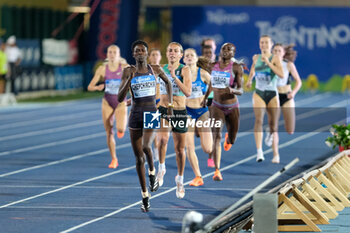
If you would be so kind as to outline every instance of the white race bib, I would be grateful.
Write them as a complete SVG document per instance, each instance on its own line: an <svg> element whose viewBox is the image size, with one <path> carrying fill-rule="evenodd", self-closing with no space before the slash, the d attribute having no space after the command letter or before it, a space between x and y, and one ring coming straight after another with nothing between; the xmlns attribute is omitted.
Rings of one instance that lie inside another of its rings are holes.
<svg viewBox="0 0 350 233"><path fill-rule="evenodd" d="M156 92L156 80L154 76L152 75L145 75L147 76L142 76L134 77L131 81L131 88L133 92L134 96L134 98L140 98L150 96L155 96Z"/></svg>
<svg viewBox="0 0 350 233"><path fill-rule="evenodd" d="M230 73L222 71L212 71L211 76L211 83L213 88L223 89L229 86L230 80Z"/></svg>
<svg viewBox="0 0 350 233"><path fill-rule="evenodd" d="M119 79L109 79L105 80L105 92L111 94L117 95L119 91L120 83L121 85L121 80Z"/></svg>

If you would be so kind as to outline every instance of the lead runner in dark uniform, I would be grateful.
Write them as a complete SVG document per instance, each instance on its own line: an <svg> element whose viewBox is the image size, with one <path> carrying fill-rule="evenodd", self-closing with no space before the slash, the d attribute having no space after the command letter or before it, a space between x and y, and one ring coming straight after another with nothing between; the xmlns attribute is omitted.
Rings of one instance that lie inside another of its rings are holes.
<svg viewBox="0 0 350 233"><path fill-rule="evenodd" d="M118 100L123 100L130 88L132 99L132 105L129 118L129 122L130 138L136 159L136 168L142 191L142 201L141 210L147 213L150 207L148 189L147 191L145 176L145 160L144 155L145 153L149 168L149 187L151 192L158 190L159 185L155 175L155 170L153 162L153 157L151 147L154 137L154 129L145 129L143 117L145 112L149 112L156 111L156 79L158 75L165 82L170 104L172 101L172 86L164 72L159 65L148 65L147 61L148 53L148 46L146 42L139 40L132 43L132 48L133 56L136 61L136 66L125 67L118 96ZM172 109L169 108L168 114L172 115Z"/></svg>

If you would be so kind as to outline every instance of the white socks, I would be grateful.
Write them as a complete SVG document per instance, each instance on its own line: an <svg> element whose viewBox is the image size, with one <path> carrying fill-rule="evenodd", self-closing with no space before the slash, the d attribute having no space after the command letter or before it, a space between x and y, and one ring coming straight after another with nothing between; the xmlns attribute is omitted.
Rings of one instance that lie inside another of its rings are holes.
<svg viewBox="0 0 350 233"><path fill-rule="evenodd" d="M177 179L176 182L179 183L183 184L184 177L179 175L177 175L176 178Z"/></svg>
<svg viewBox="0 0 350 233"><path fill-rule="evenodd" d="M149 197L148 191L144 192L141 191L142 197L143 198Z"/></svg>
<svg viewBox="0 0 350 233"><path fill-rule="evenodd" d="M165 168L165 163L161 164L163 163L159 163L158 168L159 171L165 171L166 167Z"/></svg>
<svg viewBox="0 0 350 233"><path fill-rule="evenodd" d="M151 175L155 175L155 169L152 171L151 172L148 168L148 174Z"/></svg>

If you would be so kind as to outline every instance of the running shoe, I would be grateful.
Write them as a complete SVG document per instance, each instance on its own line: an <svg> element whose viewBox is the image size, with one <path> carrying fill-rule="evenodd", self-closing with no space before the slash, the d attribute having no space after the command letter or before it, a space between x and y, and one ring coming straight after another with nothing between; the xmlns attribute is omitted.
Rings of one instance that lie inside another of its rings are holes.
<svg viewBox="0 0 350 233"><path fill-rule="evenodd" d="M163 179L166 172L166 170L158 170L157 177L156 178L158 181L160 188L163 184L164 179L163 181Z"/></svg>
<svg viewBox="0 0 350 233"><path fill-rule="evenodd" d="M119 139L124 137L124 134L126 133L117 131L117 136Z"/></svg>
<svg viewBox="0 0 350 233"><path fill-rule="evenodd" d="M176 197L180 199L184 198L185 195L185 191L183 183L177 181L179 180L177 178L178 176L175 177L176 187L177 185L176 192Z"/></svg>
<svg viewBox="0 0 350 233"><path fill-rule="evenodd" d="M213 159L212 158L208 158L207 162L207 166L210 167L215 167L215 164Z"/></svg>
<svg viewBox="0 0 350 233"><path fill-rule="evenodd" d="M225 151L229 151L232 146L232 144L227 143L228 133L225 134L224 149Z"/></svg>
<svg viewBox="0 0 350 233"><path fill-rule="evenodd" d="M270 130L268 126L266 129L266 136L264 141L266 146L271 147L273 142L273 134L270 133Z"/></svg>
<svg viewBox="0 0 350 233"><path fill-rule="evenodd" d="M142 198L141 211L144 212L148 212L150 208L150 206L149 197L144 197L146 198Z"/></svg>
<svg viewBox="0 0 350 233"><path fill-rule="evenodd" d="M219 169L216 169L215 174L214 172L213 180L216 181L222 181L223 179L221 173Z"/></svg>
<svg viewBox="0 0 350 233"><path fill-rule="evenodd" d="M202 186L204 183L203 179L201 178L203 177L198 176L196 177L195 177L189 185L192 186L197 186L195 187L199 186Z"/></svg>
<svg viewBox="0 0 350 233"><path fill-rule="evenodd" d="M274 156L273 155L272 163L274 163L279 164L280 162L280 156L278 155Z"/></svg>
<svg viewBox="0 0 350 233"><path fill-rule="evenodd" d="M262 151L261 153L257 153L257 157L256 160L257 162L261 162L265 160L263 153Z"/></svg>
<svg viewBox="0 0 350 233"><path fill-rule="evenodd" d="M119 164L118 165L118 160L116 159L112 159L112 160L108 167L113 169L117 168Z"/></svg>
<svg viewBox="0 0 350 233"><path fill-rule="evenodd" d="M154 192L158 190L159 186L159 184L157 179L155 175L149 175L149 188L151 192Z"/></svg>

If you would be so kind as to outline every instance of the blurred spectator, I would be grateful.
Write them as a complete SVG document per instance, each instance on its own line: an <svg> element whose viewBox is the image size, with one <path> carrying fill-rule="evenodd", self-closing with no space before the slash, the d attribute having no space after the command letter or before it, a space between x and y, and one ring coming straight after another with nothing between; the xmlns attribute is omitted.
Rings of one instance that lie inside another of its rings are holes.
<svg viewBox="0 0 350 233"><path fill-rule="evenodd" d="M5 93L6 85L6 81L5 77L7 72L7 65L8 67L7 61L7 57L5 53L5 49L6 45L1 40L0 43L1 45L0 50L0 94Z"/></svg>
<svg viewBox="0 0 350 233"><path fill-rule="evenodd" d="M217 61L216 60L216 53L215 55L216 47L216 43L214 39L210 38L205 38L207 39L203 39L203 40L201 43L202 52L204 47L204 46L208 45L209 47L210 45L213 51L212 52L212 57L209 59L213 62ZM205 55L203 54L202 54L203 56Z"/></svg>
<svg viewBox="0 0 350 233"><path fill-rule="evenodd" d="M209 45L205 45L203 46L202 47L202 56L208 59L212 62L216 61L214 60L213 60L212 60L214 56L214 59L215 59L215 53L213 52L213 48Z"/></svg>
<svg viewBox="0 0 350 233"><path fill-rule="evenodd" d="M5 51L9 65L10 70L9 71L10 73L11 91L14 95L17 95L18 94L18 90L16 88L15 84L15 80L18 74L19 70L19 66L22 57L20 49L17 47L16 42L16 37L12 35L12 36L9 37L7 41L7 45Z"/></svg>
<svg viewBox="0 0 350 233"><path fill-rule="evenodd" d="M155 48L152 48L149 53L149 63L152 65L160 65L161 58L162 58L160 50Z"/></svg>

